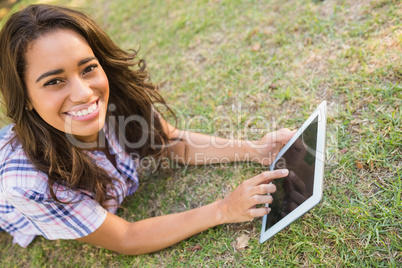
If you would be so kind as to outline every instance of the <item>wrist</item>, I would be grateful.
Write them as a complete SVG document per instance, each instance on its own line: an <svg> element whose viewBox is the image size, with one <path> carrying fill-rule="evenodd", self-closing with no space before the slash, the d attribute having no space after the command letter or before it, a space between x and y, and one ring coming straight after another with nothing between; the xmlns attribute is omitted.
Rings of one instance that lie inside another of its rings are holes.
<svg viewBox="0 0 402 268"><path fill-rule="evenodd" d="M258 156L256 149L254 146L255 142L254 141L246 140L248 141L244 140L242 142L242 146L245 157L245 159L247 159L250 161L257 162L259 161L257 156Z"/></svg>
<svg viewBox="0 0 402 268"><path fill-rule="evenodd" d="M221 200L218 200L213 203L212 203L215 207L215 212L216 212L215 216L217 224L218 225L224 224L228 222L225 215L227 215L227 206L226 201L225 203L223 199L219 199Z"/></svg>

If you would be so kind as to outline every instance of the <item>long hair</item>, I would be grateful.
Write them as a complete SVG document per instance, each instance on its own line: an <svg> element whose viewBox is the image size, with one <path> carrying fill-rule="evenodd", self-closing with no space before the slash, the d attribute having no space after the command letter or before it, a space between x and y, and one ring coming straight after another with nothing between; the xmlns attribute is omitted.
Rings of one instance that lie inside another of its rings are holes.
<svg viewBox="0 0 402 268"><path fill-rule="evenodd" d="M142 120L128 120L123 128L115 119L109 128L114 129L120 141L125 141L129 144L136 144L140 146L123 146L130 155L147 156L162 156L166 151L168 136L164 132L158 115L155 111L154 104L160 103L168 108L165 102L158 92L156 86L150 82L145 62L137 59L137 52L129 53L120 49L95 22L86 15L82 13L68 8L49 5L39 4L29 6L11 16L0 32L0 89L3 95L6 107L7 115L15 125L14 129L15 135L11 142L18 140L27 156L36 168L48 175L48 182L50 194L55 201L62 202L56 198L57 185L62 185L70 189L82 189L91 192L93 197L100 205L107 207L106 201L116 198L109 194L107 189L114 189L115 178L111 177L104 169L96 165L94 161L80 148L72 144L64 133L47 124L34 110L30 111L24 108L29 102L27 90L24 81L24 73L26 69L25 57L29 44L43 35L56 30L65 29L73 30L85 38L108 77L110 90L109 105L114 104L113 109L109 109L107 116L113 116L117 118L127 118L134 115Z"/></svg>

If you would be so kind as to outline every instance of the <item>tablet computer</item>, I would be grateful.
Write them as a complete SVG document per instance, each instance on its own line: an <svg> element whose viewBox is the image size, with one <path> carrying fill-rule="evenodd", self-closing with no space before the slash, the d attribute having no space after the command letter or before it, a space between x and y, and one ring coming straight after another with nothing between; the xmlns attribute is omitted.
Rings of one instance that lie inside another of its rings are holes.
<svg viewBox="0 0 402 268"><path fill-rule="evenodd" d="M289 170L289 175L284 178L276 179L272 182L276 185L277 191L272 194L273 198L273 202L268 205L271 209L270 213L264 216L261 230L260 243L262 243L273 236L287 226L318 204L322 198L323 192L323 183L326 129L326 101L323 101L319 106L289 141L280 151L270 167L270 170L280 169L285 168Z"/></svg>

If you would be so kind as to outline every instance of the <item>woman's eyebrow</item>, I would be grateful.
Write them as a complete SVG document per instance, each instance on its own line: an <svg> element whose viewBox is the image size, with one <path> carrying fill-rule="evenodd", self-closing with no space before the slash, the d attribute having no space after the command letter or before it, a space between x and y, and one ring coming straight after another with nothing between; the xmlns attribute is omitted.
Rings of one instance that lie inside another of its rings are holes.
<svg viewBox="0 0 402 268"><path fill-rule="evenodd" d="M57 69L55 70L54 70L46 72L40 76L39 77L36 81L36 83L40 81L42 79L48 76L59 74L64 72L64 69Z"/></svg>
<svg viewBox="0 0 402 268"><path fill-rule="evenodd" d="M79 60L78 66L80 66L86 63L95 59L96 61L97 59L94 55L93 57L89 57L84 59L80 61Z"/></svg>
<svg viewBox="0 0 402 268"><path fill-rule="evenodd" d="M54 70L46 72L40 76L39 77L36 81L36 83L43 79L44 78L48 76L60 74L60 73L64 72L64 69L58 69ZM93 56L94 57L89 57L81 60L78 62L78 66L80 66L97 58Z"/></svg>

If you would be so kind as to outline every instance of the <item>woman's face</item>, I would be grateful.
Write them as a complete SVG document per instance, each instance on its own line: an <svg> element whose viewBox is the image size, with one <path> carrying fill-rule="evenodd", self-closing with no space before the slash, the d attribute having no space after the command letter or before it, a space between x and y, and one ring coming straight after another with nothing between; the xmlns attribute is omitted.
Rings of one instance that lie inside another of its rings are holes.
<svg viewBox="0 0 402 268"><path fill-rule="evenodd" d="M96 141L99 132L104 125L109 95L109 86L107 77L104 71L87 42L82 36L71 30L56 30L42 36L31 43L25 56L27 65L24 77L29 97L28 109L35 109L42 119L55 128L66 133L73 134L79 141L86 142Z"/></svg>

